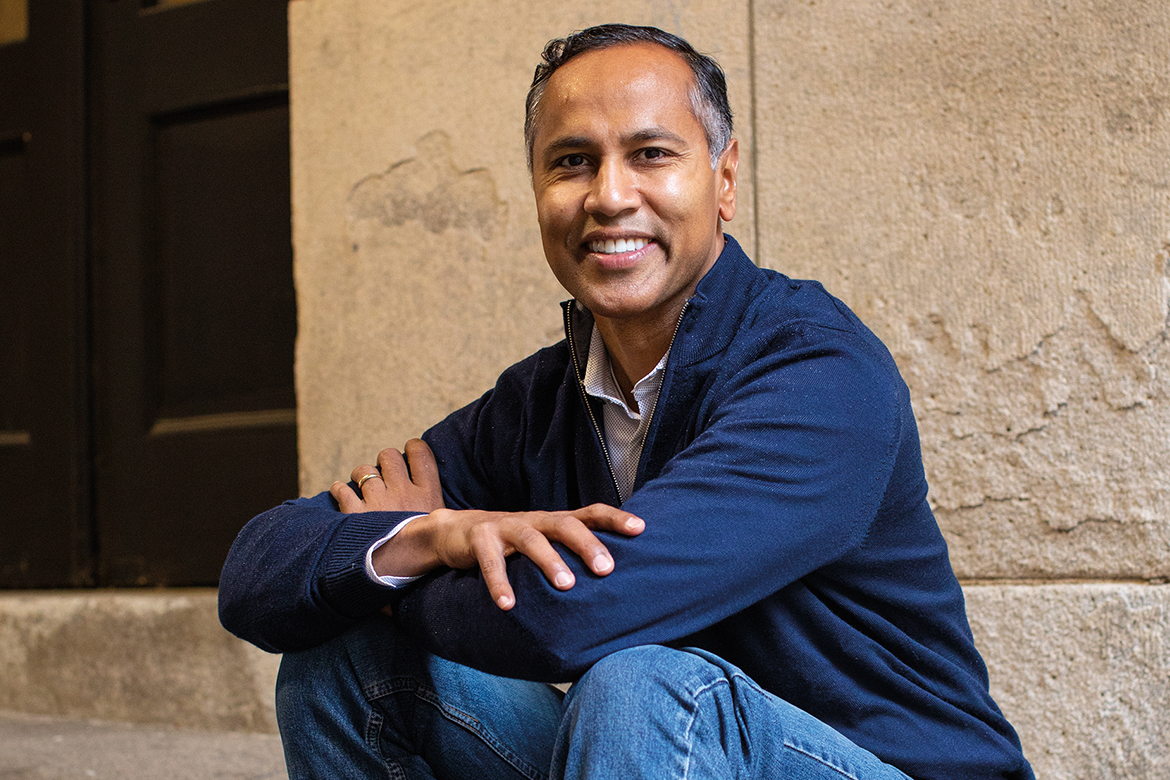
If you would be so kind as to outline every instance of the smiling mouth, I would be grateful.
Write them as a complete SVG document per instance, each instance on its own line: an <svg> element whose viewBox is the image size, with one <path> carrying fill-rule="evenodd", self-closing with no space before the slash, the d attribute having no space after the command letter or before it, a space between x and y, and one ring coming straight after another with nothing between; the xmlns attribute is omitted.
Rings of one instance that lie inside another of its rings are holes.
<svg viewBox="0 0 1170 780"><path fill-rule="evenodd" d="M588 247L590 252L601 254L622 254L639 250L643 248L649 243L646 239L640 238L634 238L630 239L602 240L589 242Z"/></svg>

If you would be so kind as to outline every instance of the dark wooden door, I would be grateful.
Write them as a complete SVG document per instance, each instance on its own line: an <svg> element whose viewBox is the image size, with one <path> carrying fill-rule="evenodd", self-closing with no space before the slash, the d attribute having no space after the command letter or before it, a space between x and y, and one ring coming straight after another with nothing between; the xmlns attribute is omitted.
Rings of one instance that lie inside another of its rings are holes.
<svg viewBox="0 0 1170 780"><path fill-rule="evenodd" d="M27 36L0 47L0 465L6 510L0 513L0 587L214 584L230 541L248 517L297 493L296 438L292 365L296 323L291 267L286 8L284 0L101 0L31 0Z"/></svg>
<svg viewBox="0 0 1170 780"><path fill-rule="evenodd" d="M106 585L214 584L227 549L241 524L254 514L296 494L296 430L292 367L296 327L290 225L286 5L282 0L212 0L144 6L142 0L110 0L93 4L93 195L95 446L94 479L98 580Z"/></svg>
<svg viewBox="0 0 1170 780"><path fill-rule="evenodd" d="M0 52L0 486L5 500L0 515L0 586L35 587L88 584L92 579L92 538L89 513L86 326L84 130L84 33L81 0L37 0L26 7L14 6L2 21Z"/></svg>

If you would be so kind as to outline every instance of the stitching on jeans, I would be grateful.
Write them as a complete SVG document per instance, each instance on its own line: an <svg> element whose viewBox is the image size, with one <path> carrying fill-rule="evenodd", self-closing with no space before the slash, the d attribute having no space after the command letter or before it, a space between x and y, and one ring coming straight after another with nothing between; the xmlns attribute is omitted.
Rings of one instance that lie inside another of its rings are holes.
<svg viewBox="0 0 1170 780"><path fill-rule="evenodd" d="M811 759L832 770L852 780L860 780L855 774L849 772L843 768L832 764L822 757L814 754L797 746L786 739L783 742L784 746Z"/></svg>
<svg viewBox="0 0 1170 780"><path fill-rule="evenodd" d="M503 759L530 780L547 780L547 776L512 751L485 729L477 718L443 702L429 690L419 688L414 691L414 695L419 699L432 705L445 717L479 736L479 738Z"/></svg>
<svg viewBox="0 0 1170 780"><path fill-rule="evenodd" d="M697 705L697 700L700 696L706 694L717 686L725 686L730 688L730 684L727 678L723 677L706 684L694 691L691 696L696 703L691 713L691 720L684 732L687 742L687 754L684 763L682 778L684 780L689 776L690 765L692 754L692 750L694 742L692 732L700 709Z"/></svg>
<svg viewBox="0 0 1170 780"><path fill-rule="evenodd" d="M505 761L529 780L547 780L548 776L516 754L484 728L479 720L470 714L444 703L433 690L418 685L406 677L388 684L384 683L375 687L381 692L376 695L367 694L371 703L387 696L400 693L409 693L419 700L433 706L444 717L478 736L485 744Z"/></svg>
<svg viewBox="0 0 1170 780"><path fill-rule="evenodd" d="M384 724L384 719L382 714L375 705L365 686L360 686L369 715L366 724L366 733L364 737L366 743L378 757L386 768L387 774L392 780L407 780L405 772L396 761L391 761L383 752L381 748L381 734ZM350 647L348 643L344 644L345 659L355 680L360 682L361 676L358 672Z"/></svg>
<svg viewBox="0 0 1170 780"><path fill-rule="evenodd" d="M397 762L393 762L384 755L381 749L381 735L384 719L379 711L371 705L369 717L367 721L365 739L366 743L372 748L374 753L381 759L386 768L387 773L392 780L407 780L404 772Z"/></svg>

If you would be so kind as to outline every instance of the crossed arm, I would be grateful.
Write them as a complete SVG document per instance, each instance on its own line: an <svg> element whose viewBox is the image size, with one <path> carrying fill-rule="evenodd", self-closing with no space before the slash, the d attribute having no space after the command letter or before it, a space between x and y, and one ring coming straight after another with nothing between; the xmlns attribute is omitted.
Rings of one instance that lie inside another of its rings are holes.
<svg viewBox="0 0 1170 780"><path fill-rule="evenodd" d="M398 623L432 652L492 673L555 680L569 679L598 658L632 644L671 642L694 634L766 598L783 586L838 558L864 538L889 478L900 435L913 435L912 418L899 418L899 389L871 367L872 357L849 340L831 350L804 335L791 349L773 349L709 393L698 432L618 509L596 504L573 508L580 489L571 423L547 409L517 422L516 408L534 396L556 396L561 369L541 374L543 353L503 375L496 389L432 429L427 438L450 482L441 492L438 467L427 446L417 441L352 471L355 481L372 474L359 491L339 483L328 493L287 502L252 519L229 552L220 586L220 619L229 630L267 650L286 651L314 647L391 603ZM367 576L366 552L393 527L416 517L377 553L375 572L403 576L428 573L418 585L394 592ZM533 506L566 509L546 512L515 511Z"/></svg>
<svg viewBox="0 0 1170 780"><path fill-rule="evenodd" d="M575 576L551 544L556 541L578 556L595 575L605 576L615 568L613 558L593 531L607 531L633 537L646 528L642 519L606 504L594 504L572 511L495 512L445 509L437 465L430 447L419 438L405 444L405 454L391 447L379 453L377 466L363 463L351 472L353 484L362 483L356 491L346 483L335 482L329 490L343 512L416 511L421 514L375 552L372 561L378 575L418 576L443 566L455 569L479 568L494 602L503 610L512 609L517 599L507 576L505 561L510 554L520 553L533 561L557 590L569 590L575 583Z"/></svg>

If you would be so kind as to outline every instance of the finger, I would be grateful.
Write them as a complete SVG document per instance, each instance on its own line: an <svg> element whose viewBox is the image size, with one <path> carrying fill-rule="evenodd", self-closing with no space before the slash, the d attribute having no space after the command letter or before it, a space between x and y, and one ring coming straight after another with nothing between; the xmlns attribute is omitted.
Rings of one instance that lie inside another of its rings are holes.
<svg viewBox="0 0 1170 780"><path fill-rule="evenodd" d="M357 488L356 492L363 494L373 486L375 488L382 483L378 467L367 464L361 464L353 469L350 476L352 482L356 484Z"/></svg>
<svg viewBox="0 0 1170 780"><path fill-rule="evenodd" d="M547 537L563 544L581 559L595 574L603 576L611 572L614 567L614 561L607 548L581 520L572 515L561 515L552 521L552 526L544 529Z"/></svg>
<svg viewBox="0 0 1170 780"><path fill-rule="evenodd" d="M594 530L605 530L629 536L635 536L641 533L645 528L645 522L640 518L620 509L604 504L597 503L589 505L573 512L573 515L588 527Z"/></svg>
<svg viewBox="0 0 1170 780"><path fill-rule="evenodd" d="M552 546L545 534L525 523L515 523L507 526L502 538L505 544L533 561L555 587L560 590L569 590L575 585L575 576Z"/></svg>
<svg viewBox="0 0 1170 780"><path fill-rule="evenodd" d="M397 490L409 483L409 477L406 465L401 453L396 448L385 448L378 454L378 463L385 483L388 489Z"/></svg>
<svg viewBox="0 0 1170 780"><path fill-rule="evenodd" d="M505 559L503 551L498 542L488 539L483 539L477 542L473 542L473 551L484 579L494 603L502 610L509 610L515 605L515 595L507 576Z"/></svg>
<svg viewBox="0 0 1170 780"><path fill-rule="evenodd" d="M362 499L345 483L339 481L332 484L330 489L330 493L337 502L340 510L345 513L354 513L362 510L363 506Z"/></svg>
<svg viewBox="0 0 1170 780"><path fill-rule="evenodd" d="M437 462L431 448L422 440L417 438L408 441L404 447L412 480L418 490L422 493L428 509L441 508L445 506Z"/></svg>
<svg viewBox="0 0 1170 780"><path fill-rule="evenodd" d="M438 506L442 506L442 490L439 478L437 463L431 448L423 440L416 438L407 442L404 448L412 482L420 488L426 491L428 495Z"/></svg>

